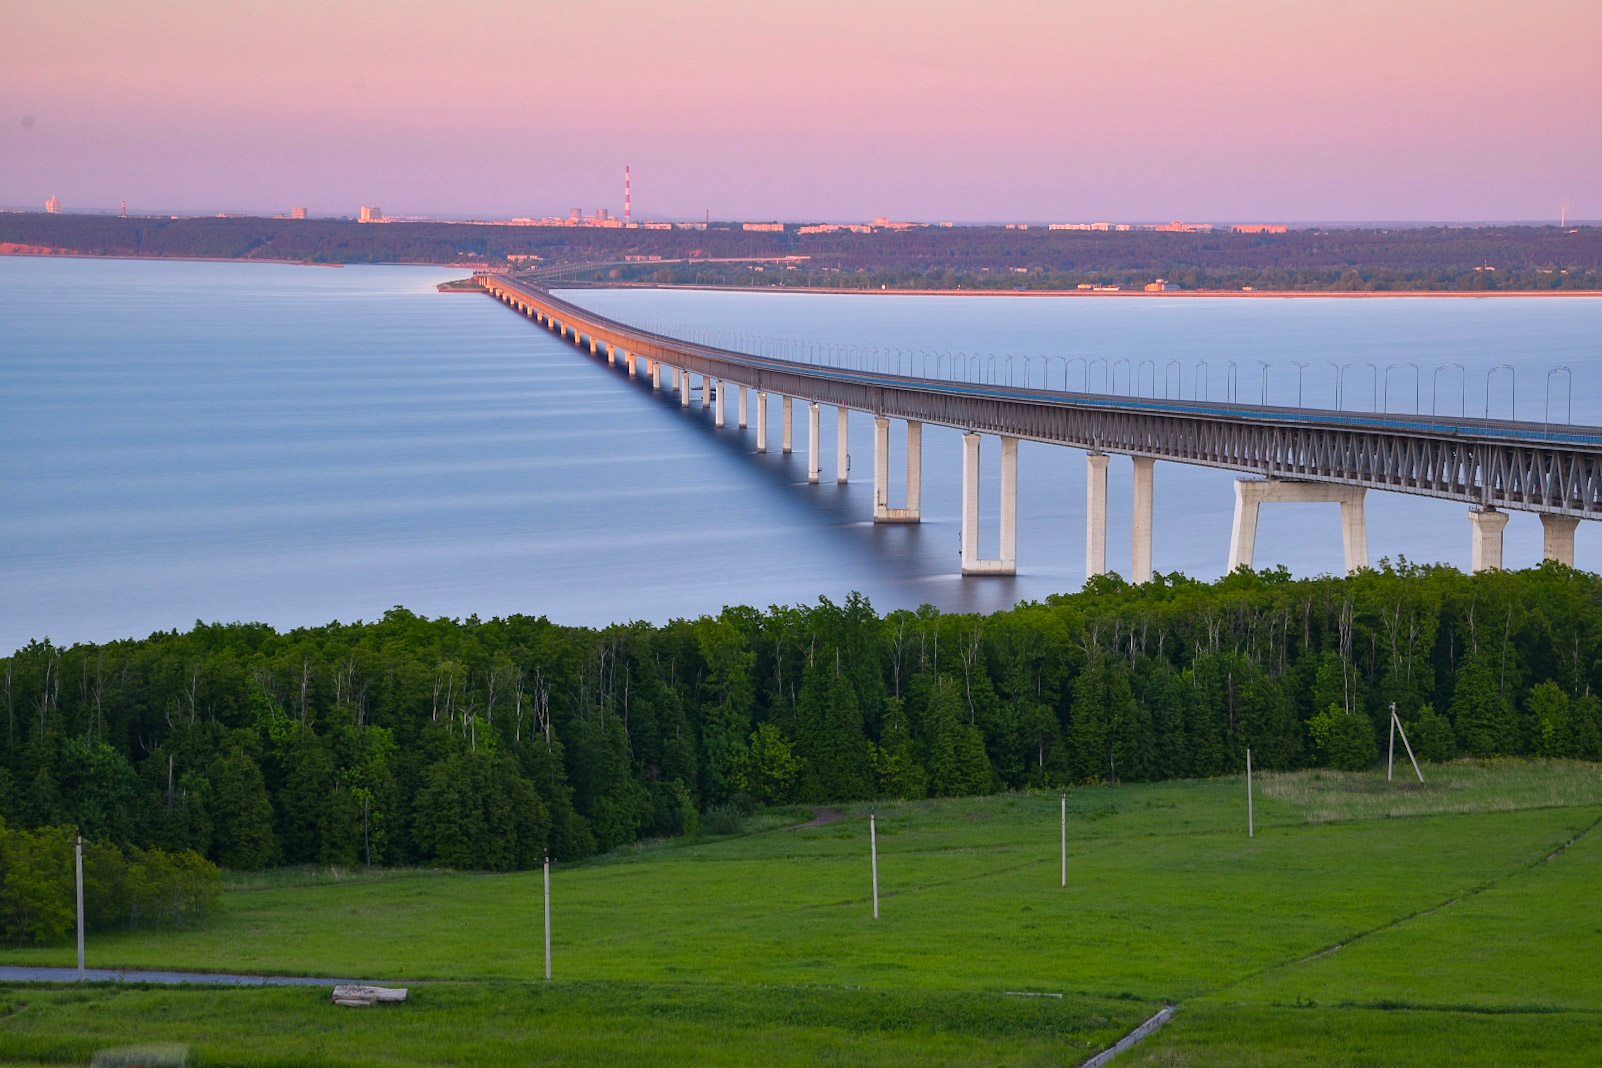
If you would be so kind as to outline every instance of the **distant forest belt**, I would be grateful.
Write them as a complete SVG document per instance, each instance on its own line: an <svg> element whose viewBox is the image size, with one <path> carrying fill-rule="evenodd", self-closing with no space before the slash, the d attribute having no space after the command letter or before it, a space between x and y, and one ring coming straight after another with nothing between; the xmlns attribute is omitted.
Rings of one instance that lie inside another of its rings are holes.
<svg viewBox="0 0 1602 1068"><path fill-rule="evenodd" d="M842 295L999 297L1029 298L1042 297L1105 298L1269 298L1346 299L1399 298L1590 297L1602 297L1602 289L1582 290L1356 290L1269 290L1211 289L1148 291L1140 290L1092 291L1072 289L1019 290L1015 289L932 289L928 288L852 289L843 287L732 285L615 282L587 284L586 288L620 288L721 291L726 292L773 291ZM566 288L560 283L552 283L553 288Z"/></svg>
<svg viewBox="0 0 1602 1068"><path fill-rule="evenodd" d="M18 252L133 257L263 260L317 263L407 263L504 268L518 264L583 272L570 281L923 293L983 291L1080 294L1082 286L1120 287L1117 295L1145 295L1144 286L1162 278L1184 292L1278 295L1285 293L1602 292L1602 227L1514 226L1298 229L1279 234L1055 231L994 226L930 227L868 233L803 234L793 224L780 231L747 231L738 223L712 223L706 230L406 222L364 224L345 219L129 217L0 212L0 244Z"/></svg>

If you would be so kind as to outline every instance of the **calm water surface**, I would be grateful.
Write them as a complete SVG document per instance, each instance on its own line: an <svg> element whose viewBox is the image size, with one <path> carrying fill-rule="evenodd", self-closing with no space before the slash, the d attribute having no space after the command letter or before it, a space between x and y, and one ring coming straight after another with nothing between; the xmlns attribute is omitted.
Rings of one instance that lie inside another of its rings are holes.
<svg viewBox="0 0 1602 1068"><path fill-rule="evenodd" d="M957 578L960 440L956 431L926 431L924 524L876 529L871 520L871 418L851 417L852 484L806 486L805 423L798 409L798 453L779 454L775 402L772 453L756 456L752 430L712 430L710 415L609 371L484 297L435 294L448 269L0 259L0 651L43 636L66 642L134 636L204 620L263 620L279 627L375 617L396 603L430 615L534 613L583 624L710 613L729 603L790 603L863 590L881 610L930 602L950 610L988 610L1083 584L1084 454L1024 443L1020 466L1020 569L1017 579ZM1602 302L1587 300L1057 300L586 291L579 300L621 318L692 321L734 334L909 349L1065 355L1183 362L1187 395L1202 358L1217 398L1234 359L1243 400L1260 397L1259 360L1270 360L1270 401L1294 399L1295 360L1310 361L1303 383L1309 402L1329 403L1334 375L1320 360L1421 363L1425 409L1435 365L1464 363L1470 409L1483 408L1486 368L1517 364L1519 414L1541 419L1547 366L1573 367L1575 420L1602 423ZM1157 476L1156 567L1212 578L1226 562L1232 501L1230 473L1160 463ZM1394 494L1370 494L1371 555L1468 564L1463 506ZM1334 505L1265 508L1257 558L1307 575L1343 566ZM1129 463L1112 465L1111 565L1128 570ZM1539 521L1517 512L1507 530L1510 566L1536 561ZM1602 540L1583 523L1578 563L1602 567ZM1348 406L1368 403L1367 367L1346 372ZM823 471L834 472L833 411L824 418ZM1412 370L1392 375L1391 392L1412 406ZM1443 408L1461 403L1454 370L1442 376ZM984 545L994 545L993 494L987 492ZM1498 385L1491 403L1504 413L1512 394Z"/></svg>

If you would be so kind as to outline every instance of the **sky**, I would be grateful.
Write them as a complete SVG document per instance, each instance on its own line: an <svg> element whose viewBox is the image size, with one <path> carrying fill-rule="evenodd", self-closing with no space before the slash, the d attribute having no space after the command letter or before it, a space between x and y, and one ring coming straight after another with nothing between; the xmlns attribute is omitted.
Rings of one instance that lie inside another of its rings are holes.
<svg viewBox="0 0 1602 1068"><path fill-rule="evenodd" d="M458 3L435 0L0 0L0 205L38 209L53 194L67 210L247 211L353 215L364 203L394 214L497 218L622 208L622 168L632 166L636 218L814 219L1215 221L1528 220L1602 218L1602 3L1597 0L1098 0L510 0Z"/></svg>

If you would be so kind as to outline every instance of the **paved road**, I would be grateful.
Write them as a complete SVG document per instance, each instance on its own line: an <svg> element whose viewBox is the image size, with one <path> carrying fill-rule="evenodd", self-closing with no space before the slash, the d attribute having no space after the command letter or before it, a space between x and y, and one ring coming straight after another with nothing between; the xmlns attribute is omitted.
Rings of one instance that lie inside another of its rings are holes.
<svg viewBox="0 0 1602 1068"><path fill-rule="evenodd" d="M191 984L245 986L330 986L355 983L375 985L361 980L291 976L260 976L197 972L87 969L82 975L74 968L0 966L0 982L72 982L79 981L169 984Z"/></svg>

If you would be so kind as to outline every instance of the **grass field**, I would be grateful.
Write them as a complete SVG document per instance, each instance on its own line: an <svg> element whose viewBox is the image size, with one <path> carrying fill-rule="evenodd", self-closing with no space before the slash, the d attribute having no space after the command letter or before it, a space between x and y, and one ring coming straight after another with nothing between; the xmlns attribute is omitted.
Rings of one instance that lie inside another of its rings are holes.
<svg viewBox="0 0 1602 1068"><path fill-rule="evenodd" d="M1166 1004L1179 1006L1174 1021L1119 1062L1139 1065L1596 1064L1602 1045L1602 916L1594 910L1602 874L1602 769L1581 764L1509 764L1432 767L1428 786L1326 772L1259 776L1256 838L1247 839L1241 779L1082 789L1070 794L1070 890L1060 889L1056 794L878 805L882 919L872 920L865 805L826 826L783 826L772 816L756 832L726 839L654 845L553 872L556 983L543 983L540 874L278 872L233 879L220 912L203 931L104 937L91 942L89 964L347 976L414 983L412 1002L383 1010L339 1010L321 989L142 989L0 986L0 1060L82 1064L96 1048L135 1041L188 1041L202 1064L599 1063L1078 1064ZM0 963L71 963L70 948L0 952Z"/></svg>

